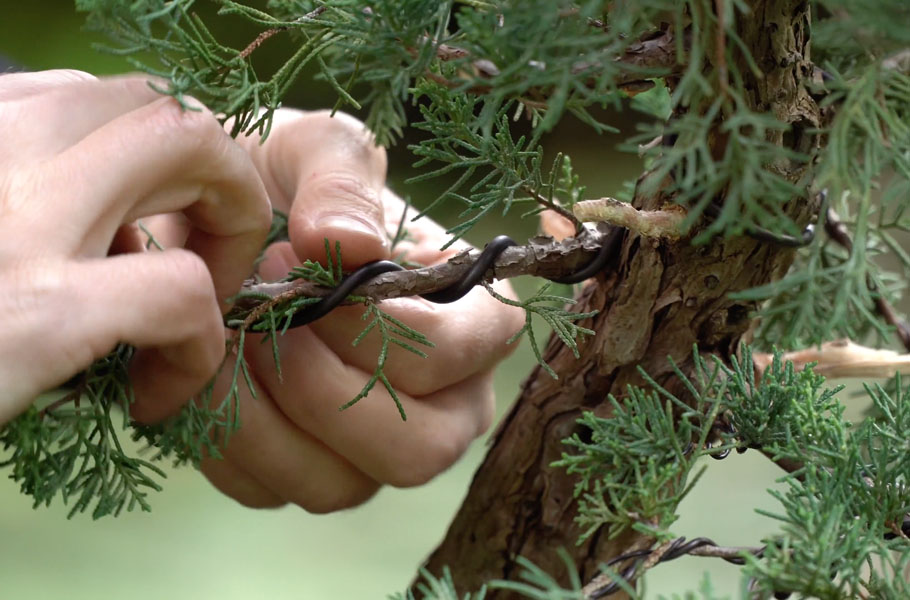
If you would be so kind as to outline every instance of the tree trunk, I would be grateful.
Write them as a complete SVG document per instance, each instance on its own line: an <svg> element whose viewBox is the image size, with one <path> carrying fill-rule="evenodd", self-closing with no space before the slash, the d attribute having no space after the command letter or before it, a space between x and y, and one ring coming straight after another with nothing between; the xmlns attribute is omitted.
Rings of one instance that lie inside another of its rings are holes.
<svg viewBox="0 0 910 600"><path fill-rule="evenodd" d="M566 581L565 568L555 551L562 547L573 557L584 582L598 573L598 565L625 552L650 547L652 540L630 531L611 541L603 530L576 546L580 530L574 522L578 505L573 497L574 478L549 465L565 451L560 441L579 429L575 421L586 409L608 418L607 395L622 396L628 385L643 385L637 366L673 391L673 378L668 356L684 369L691 365L692 346L728 359L752 326L750 315L758 306L729 299L729 293L779 280L793 261L793 250L743 237L715 241L697 248L685 239L676 243L651 241L626 231L619 255L596 282L586 286L576 310L600 312L586 324L597 333L579 344L580 360L556 339L551 338L545 358L560 376L555 381L538 366L523 385L520 397L504 419L460 509L444 540L428 560L427 568L438 575L448 565L461 591L476 590L489 579L513 577L515 556L524 556L560 580ZM746 101L754 111L770 113L794 125L787 137L779 133L775 143L804 151L817 142L801 133L819 122L818 108L803 86L810 73L808 3L795 0L755 0L750 15L737 15L737 30L764 74L756 78L743 62L741 70L748 83ZM654 210L673 200L667 193L642 194L640 185L634 203L638 208ZM803 200L793 202L788 212L803 224L818 207ZM794 182L806 176L806 165L783 165L785 175ZM723 138L711 141L722 154Z"/></svg>

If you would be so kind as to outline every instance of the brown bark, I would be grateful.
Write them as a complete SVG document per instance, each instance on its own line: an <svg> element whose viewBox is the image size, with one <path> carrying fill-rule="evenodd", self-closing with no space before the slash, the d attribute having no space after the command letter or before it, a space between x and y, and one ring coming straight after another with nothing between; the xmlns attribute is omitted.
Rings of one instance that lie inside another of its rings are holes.
<svg viewBox="0 0 910 600"><path fill-rule="evenodd" d="M685 369L691 362L692 346L697 343L700 351L729 358L748 331L754 305L731 300L728 294L779 279L792 263L793 251L746 237L720 240L696 248L686 240L677 242L648 240L627 232L620 254L596 283L584 289L578 311L599 310L598 315L585 324L598 333L580 344L581 358L576 360L558 340L551 339L545 357L561 378L555 381L537 367L524 383L519 399L504 419L460 509L442 543L428 560L427 568L438 575L447 564L460 590L474 590L488 580L515 576L514 557L522 555L556 577L565 580L565 569L555 550L565 548L574 559L584 582L597 575L597 565L623 553L651 546L652 540L632 532L610 540L603 530L576 546L580 531L574 522L577 505L573 497L574 478L549 465L565 450L560 441L576 431L576 420L584 409L609 417L606 395L623 396L626 386L643 384L636 368L638 364L659 382L674 387L668 356ZM809 21L807 3L795 0L754 0L752 15L738 17L738 31L765 74L755 78L744 64L737 65L748 80L746 100L755 111L766 111L794 125L793 134L773 141L803 150L816 142L800 133L819 120L817 107L802 85L812 71L808 53ZM663 191L647 195L638 193L633 204L640 209L655 210L671 199ZM803 223L817 207L794 201L789 213ZM793 182L804 176L805 165L775 164ZM508 597L504 592L491 597Z"/></svg>

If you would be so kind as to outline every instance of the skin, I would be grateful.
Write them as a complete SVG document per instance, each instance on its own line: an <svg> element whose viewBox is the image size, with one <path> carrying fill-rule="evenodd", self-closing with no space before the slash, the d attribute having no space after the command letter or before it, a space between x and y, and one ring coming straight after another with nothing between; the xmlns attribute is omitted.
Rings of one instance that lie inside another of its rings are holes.
<svg viewBox="0 0 910 600"><path fill-rule="evenodd" d="M136 400L130 411L136 420L150 423L172 415L213 377L222 361L226 336L221 317L229 299L251 273L269 228L272 206L289 214L290 242L273 243L257 270L265 280L279 279L303 260L324 258L324 238L342 243L345 270L391 256L387 230L397 227L404 204L385 187L386 157L360 122L345 115L281 110L267 142L252 138L231 139L207 110L187 111L148 88L144 75L99 79L78 71L0 75L0 198L0 313L5 317L0 333L0 423L20 413L43 391L60 384L123 341L139 347L130 374ZM428 336L436 345L425 360L394 347L385 371L400 396L409 419L403 423L386 391L377 385L368 398L343 413L337 408L357 394L375 367L379 340L372 334L355 348L350 343L363 328L362 307L343 307L308 327L291 330L279 339L284 380L279 382L269 346L250 336L245 352L257 391L256 398L241 385L241 430L232 437L223 460L204 460L203 471L217 488L245 505L265 507L293 503L313 512L329 512L363 503L382 485L421 485L452 464L490 424L493 415L492 368L511 350L504 342L523 324L523 314L476 289L455 304L435 305L417 297L384 301L382 309ZM394 249L409 260L429 264L445 260L461 249L437 250L447 238L439 226L425 220L406 224L413 240ZM136 220L151 228L167 250L147 250ZM231 364L216 377L216 399L226 392ZM507 284L497 283L499 293L512 294Z"/></svg>

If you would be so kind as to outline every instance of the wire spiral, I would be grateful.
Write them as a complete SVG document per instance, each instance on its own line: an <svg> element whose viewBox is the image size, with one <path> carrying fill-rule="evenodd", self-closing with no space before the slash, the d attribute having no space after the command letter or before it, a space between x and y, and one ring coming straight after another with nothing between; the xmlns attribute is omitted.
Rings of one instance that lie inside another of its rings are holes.
<svg viewBox="0 0 910 600"><path fill-rule="evenodd" d="M672 541L657 561L657 563L666 562L687 555L700 548L708 546L718 546L713 540L705 537L700 537L688 540L683 536ZM604 564L609 567L631 559L645 559L655 552L652 548L628 553L618 556ZM587 597L590 600L599 600L620 591L620 585L617 581L613 581L608 584L589 593ZM628 581L633 577L640 561L635 561L619 574L622 579ZM722 556L721 558L727 562L741 566L745 564L743 556ZM765 548L761 548L755 555L760 558Z"/></svg>
<svg viewBox="0 0 910 600"><path fill-rule="evenodd" d="M383 260L365 264L345 277L336 288L318 302L296 312L290 320L290 328L304 326L326 315L342 303L353 290L377 276L388 272L405 270L403 266L391 261ZM419 296L434 303L451 303L463 297L484 279L486 273L495 263L497 259L507 248L517 245L513 239L504 234L496 237L486 245L477 259L459 280L444 289L424 294ZM554 282L565 284L579 283L601 272L614 254L621 240L624 229L614 226L606 237L595 258L587 265L569 276L550 279Z"/></svg>
<svg viewBox="0 0 910 600"><path fill-rule="evenodd" d="M385 273L404 270L402 266L392 261L382 260L365 264L342 279L341 283L318 302L299 310L291 317L289 328L304 326L330 313L333 309L342 304L353 290L376 277ZM460 299L484 279L488 270L493 267L497 259L507 248L517 245L513 239L503 234L496 237L487 244L477 259L459 280L444 289L419 295L433 303L450 303ZM594 276L603 270L613 256L621 241L625 228L612 226L598 253L589 264L572 274L564 277L548 279L556 283L567 284L579 283ZM773 234L764 230L750 231L746 234L761 242L790 247L804 246L810 243L814 236L814 226L808 225L800 238ZM709 214L717 215L710 210Z"/></svg>
<svg viewBox="0 0 910 600"><path fill-rule="evenodd" d="M714 541L705 537L699 537L688 541L684 536L673 540L656 561L655 564L666 562L690 554L703 547L718 547ZM618 573L619 577L628 582L634 577L641 560L647 560L657 549L646 549L623 554L608 561L605 566L610 567L631 559L638 559ZM586 600L599 600L620 591L621 587L619 582L615 580L586 594ZM886 532L883 536L885 540L891 540L898 536L910 536L910 516L905 516L898 530ZM708 554L722 559L729 563L741 566L745 564L745 559L742 554L732 555ZM759 548L749 549L743 548L739 550L750 554L756 558L761 558L769 546L765 545ZM786 590L778 590L773 593L776 600L786 600L794 593ZM831 580L837 576L836 568L830 574Z"/></svg>

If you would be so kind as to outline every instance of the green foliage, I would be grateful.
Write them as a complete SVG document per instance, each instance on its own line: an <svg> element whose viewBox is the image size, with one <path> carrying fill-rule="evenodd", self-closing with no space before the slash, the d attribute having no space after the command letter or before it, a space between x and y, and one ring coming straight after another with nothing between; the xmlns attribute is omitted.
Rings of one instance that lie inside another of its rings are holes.
<svg viewBox="0 0 910 600"><path fill-rule="evenodd" d="M406 414L397 393L385 375L384 370L390 346L394 345L423 358L428 356L413 344L417 344L432 348L434 344L423 335L406 324L386 313L373 303L368 303L363 316L364 321L369 319L369 323L353 342L353 346L359 344L369 333L375 329L381 337L381 344L376 366L370 378L361 391L351 400L343 405L342 409L349 408L367 396L377 382L381 382L394 401L402 419L406 420Z"/></svg>
<svg viewBox="0 0 910 600"><path fill-rule="evenodd" d="M578 421L586 430L564 441L575 450L555 464L578 476L579 522L585 529L581 541L603 525L612 537L631 527L660 540L674 537L669 530L698 457L731 448L760 450L774 460L796 466L785 478L786 491L771 491L782 511L765 514L781 523L781 533L764 541L767 547L760 558L745 552L744 576L752 578L755 588L768 594L787 591L818 598L855 598L874 588L878 597L901 598L907 593L907 581L893 575L907 566L910 543L900 531L910 506L905 483L910 479L910 464L906 459L909 443L910 403L898 380L895 393L887 393L882 386L866 387L880 418L865 420L856 429L843 418L843 406L836 397L841 388L824 389L825 379L808 368L798 372L776 352L771 366L758 378L755 374L749 347L729 366L715 357L710 366L696 355L694 380L677 373L691 396L685 403L651 380L652 392L631 388L624 403L611 398L613 413L606 419L587 413ZM723 431L723 445L706 444L710 433Z"/></svg>
<svg viewBox="0 0 910 600"><path fill-rule="evenodd" d="M460 600L483 600L486 596L486 590L507 590L513 592L519 597L534 600L586 600L580 579L571 558L562 548L556 551L564 563L568 572L569 588L561 586L552 576L524 557L519 557L515 560L521 568L518 577L519 581L503 580L494 580L475 593L465 593ZM456 588L449 569L444 568L442 577L437 577L424 569L420 570L421 580L416 585L416 591L410 588L407 592L390 595L388 600L459 600ZM687 592L683 595L674 594L670 600L726 600L726 597L716 596L709 578L705 575L697 593ZM637 591L609 569L604 568L603 572L620 583L620 588L634 600L639 600L645 597L641 590ZM665 596L660 596L660 600L665 600Z"/></svg>
<svg viewBox="0 0 910 600"><path fill-rule="evenodd" d="M587 110L592 106L618 103L623 82L634 76L653 79L655 88L633 99L632 106L656 116L633 141L646 142L660 135L674 143L652 146L646 156L652 172L645 185L664 185L689 211L689 225L697 224L717 197L725 200L695 238L701 244L715 235L732 236L760 229L796 236L801 228L786 215L784 208L825 188L855 241L848 252L822 238L801 253L789 278L741 293L741 298L765 303L760 341L794 348L842 336L887 335L889 327L869 307L880 294L894 301L897 290L871 259L884 251L897 256L910 273L910 259L893 233L907 231L909 90L907 74L882 59L907 44L902 0L816 0L813 26L831 77L817 90L834 119L814 131L799 123L802 135L826 139L821 151L787 149L774 141L779 133L796 133L772 115L753 111L746 102L746 78L761 71L738 34L738 20L748 18L748 5L740 0L724 0L724 20L719 22L713 0L650 0L646 3L615 3L605 11L602 1L446 2L435 0L336 1L272 0L263 11L231 0L217 0L221 17L239 19L269 35L296 35L298 49L267 79L260 79L250 60L256 49L230 49L216 41L191 10L194 2L79 0L77 7L89 12L89 24L110 34L118 53L153 58L160 64L144 67L168 79L172 95L194 94L226 118L236 117L234 130L267 129L271 113L305 64L312 64L345 104L368 107L368 122L383 143L390 143L407 126L407 103L416 103L423 119L411 125L426 135L411 147L421 167L434 167L415 180L456 173L460 176L436 201L463 203L462 221L449 231L458 239L493 210L508 211L514 202L535 202L541 207L573 203L554 188L562 166L543 167L541 137L567 112L602 130ZM691 32L691 44L675 41L681 71L669 94L660 76L667 72L612 60L662 23ZM720 29L725 39L724 69L701 68ZM726 138L723 155L714 156L710 146L718 135ZM516 134L514 120L528 119L531 131ZM884 199L878 208L871 203L873 191Z"/></svg>
<svg viewBox="0 0 910 600"><path fill-rule="evenodd" d="M608 399L612 409L609 419L587 412L578 420L584 431L563 441L576 452L566 454L552 466L564 468L579 479L574 493L579 500L578 523L585 528L579 540L579 544L603 526L607 526L608 535L615 538L629 528L660 538L670 538L669 527L677 519L677 507L699 476L692 474L696 458L719 449L703 449L714 424L715 417L721 408L712 395L698 393L691 406L653 382L653 389L649 391L631 386L621 401L610 395ZM709 374L706 366L696 357L700 373L713 385L720 367ZM681 372L676 370L689 389L695 389Z"/></svg>
<svg viewBox="0 0 910 600"><path fill-rule="evenodd" d="M97 362L75 382L76 391L63 393L77 395L80 402L71 406L69 397L59 398L40 409L33 405L23 414L0 430L0 442L5 452L11 450L10 457L0 462L0 467L10 469L10 477L20 485L22 492L33 497L35 506L48 505L58 495L72 505L69 516L89 510L94 518L120 513L123 509L130 510L137 506L149 511L147 496L149 490L160 490L155 478L164 476L160 469L148 461L127 455L119 441L120 430L128 420L119 408L130 405L131 397L129 385L124 375L132 350L124 345L103 360Z"/></svg>
<svg viewBox="0 0 910 600"><path fill-rule="evenodd" d="M580 579L570 556L561 548L558 552L568 572L571 587L567 590L555 580L553 576L523 557L518 557L516 561L519 567L518 581L506 580L494 580L475 593L467 593L460 597L463 600L484 600L487 590L507 590L515 593L519 597L535 600L583 600ZM416 590L410 589L404 594L391 595L388 600L459 600L455 585L448 568L444 568L443 577L438 577L422 568L420 573L422 580L417 583Z"/></svg>
<svg viewBox="0 0 910 600"><path fill-rule="evenodd" d="M880 385L865 388L882 416L878 421L866 420L853 430L841 417L842 406L825 402L811 394L813 410L806 410L805 406L793 406L803 418L788 425L790 436L768 445L766 451L776 456L801 461L805 467L787 476L788 490L773 493L782 506L782 513L768 514L782 523L783 536L770 542L762 560L750 559L745 572L756 579L761 589L791 590L798 593L825 598L859 597L875 589L873 597L904 598L908 592L906 579L892 576L907 567L908 540L899 531L910 506L905 487L910 470L906 457L910 441L906 426L910 413L910 402L899 392L891 396Z"/></svg>
<svg viewBox="0 0 910 600"><path fill-rule="evenodd" d="M578 325L576 321L592 318L598 311L581 313L568 311L563 306L576 304L576 300L546 293L550 284L545 284L535 295L524 301L514 301L495 292L490 285L484 284L489 294L502 303L521 308L525 311L526 317L524 326L506 342L513 343L527 333L534 353L541 367L556 380L558 374L544 361L533 327L533 316L538 315L550 327L560 340L571 349L576 358L580 357L576 340L582 336L595 334L593 330Z"/></svg>
<svg viewBox="0 0 910 600"><path fill-rule="evenodd" d="M221 450L231 436L241 425L239 417L240 385L244 384L255 398L256 392L244 355L245 331L240 331L235 343L228 342L228 356L232 346L237 349L229 389L222 398L216 398L212 382L195 397L189 400L175 416L155 424L145 424L130 422L133 440L145 442L149 449L154 449L152 460L170 459L174 465L190 465L198 467L203 458L209 457L222 458Z"/></svg>
<svg viewBox="0 0 910 600"><path fill-rule="evenodd" d="M566 589L555 579L553 575L546 572L536 565L523 557L517 557L516 562L521 569L517 581L509 581L497 580L490 583L488 587L493 590L508 590L516 593L523 597L535 600L583 600L582 585L573 560L564 549L558 549L558 554L565 566L568 574L570 588Z"/></svg>
<svg viewBox="0 0 910 600"><path fill-rule="evenodd" d="M484 588L476 593L466 593L462 596L458 595L449 569L445 568L442 577L438 577L424 569L420 570L421 581L417 583L415 589L409 589L404 593L399 593L388 596L388 600L484 600L486 594Z"/></svg>
<svg viewBox="0 0 910 600"><path fill-rule="evenodd" d="M905 276L910 272L910 258L894 235L910 231L910 90L910 76L879 64L869 68L857 77L848 79L841 72L833 72L825 104L837 110L827 133L829 139L819 158L816 187L827 190L828 202L836 211L852 237L852 251L848 251L826 237L819 236L800 256L790 275L781 280L738 294L737 298L769 301L764 311L761 338L786 347L801 347L840 337L861 339L873 330L885 338L892 330L872 309L875 299L882 295L893 302L898 298L897 289L887 283L893 277L882 272L873 259L889 254L898 260ZM825 224L823 210L819 226Z"/></svg>
<svg viewBox="0 0 910 600"><path fill-rule="evenodd" d="M823 62L841 68L848 68L858 74L865 70L869 58L880 59L890 53L907 48L910 43L910 32L906 26L910 19L910 6L903 0L813 0L814 8L820 14L825 15L813 27L813 43Z"/></svg>
<svg viewBox="0 0 910 600"><path fill-rule="evenodd" d="M110 34L112 49L163 80L154 84L182 102L192 94L233 125L231 132L268 131L272 113L307 67L335 92L339 106L363 107L380 143L391 144L412 127L418 180L455 176L434 204L461 204L461 221L449 230L453 242L490 214L521 204L530 216L548 207L567 211L587 193L568 156L544 163L543 135L569 114L599 132L611 129L592 115L599 107L625 108L623 91L629 83L653 82L653 88L627 103L649 118L626 146L644 145L648 176L627 191L628 198L657 191L686 208L695 243L764 231L798 236L807 217L816 220L818 234L782 279L733 296L761 305L758 345L797 348L839 337L887 336L892 332L874 303L898 298L896 278L879 269L881 256L897 257L903 281L910 273L910 256L899 239L910 230L910 74L908 4L903 0L815 0L810 3L813 51L826 75L794 69L823 109L820 123L788 122L753 105L753 93L768 61L788 57L749 55L739 28L753 16L745 0L655 0L609 3L598 0L274 0L254 6L232 0L213 0L219 17L252 30L249 46L228 48L194 12L195 0L76 0L92 27ZM728 362L695 356L691 373L676 372L685 394L674 394L642 374L650 389L630 388L623 398L610 398L610 419L585 414L559 465L578 478L579 521L587 536L604 526L612 536L631 529L660 541L669 539L679 503L697 479L699 458L733 449L760 451L791 467L773 516L781 526L761 557L743 555L759 594L787 591L824 598L906 596L907 543L898 532L910 508L906 499L909 403L899 381L888 387L868 386L875 415L855 427L844 420L841 401L810 368L799 372L777 356L765 374L755 374L749 348ZM29 411L0 431L12 477L42 505L58 495L97 516L146 505L156 466L122 452L114 418L131 400L125 375L130 349L120 348L73 381L71 401ZM213 454L237 426L238 386L250 380L243 354L246 332L265 334L280 368L277 340L297 311L318 300L301 296L271 304L257 317L232 312L227 325L242 326L230 393L218 399L206 391L173 420L156 427L137 427L135 435L156 448L154 458L193 463ZM381 336L375 372L353 404L381 382L402 409L383 371L392 346L420 355L430 340L366 301L364 336ZM525 328L537 358L550 374L530 323L536 314L578 355L578 338L595 333L577 324L595 313L573 313L545 289L523 303L492 295L527 312ZM580 584L575 573L568 591L531 563L523 562L524 581L489 583L534 598L578 598ZM622 58L670 32L686 32L673 38L676 63L648 69ZM307 262L287 276L333 287L343 278L339 247L322 262ZM270 69L254 66L257 47L275 35L294 38L294 50ZM451 578L428 575L415 593L438 599L456 597ZM826 218L837 215L844 230L825 233ZM270 241L286 234L286 223L278 220ZM809 207L800 221L791 218L793 205ZM707 583L701 597L714 597Z"/></svg>

